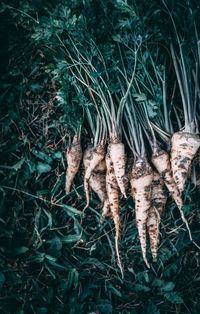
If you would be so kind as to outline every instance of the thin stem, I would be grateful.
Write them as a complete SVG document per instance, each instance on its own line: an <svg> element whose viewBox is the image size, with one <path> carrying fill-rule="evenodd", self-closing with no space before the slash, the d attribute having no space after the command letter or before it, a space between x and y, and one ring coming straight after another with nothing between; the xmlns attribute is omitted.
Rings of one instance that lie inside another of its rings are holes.
<svg viewBox="0 0 200 314"><path fill-rule="evenodd" d="M170 47L172 55L172 59L174 64L176 74L179 86L180 91L183 104L184 113L185 123L185 128L189 129L189 124L188 115L187 104L186 104L184 92L181 80L180 73L178 67L174 50L172 43L170 43Z"/></svg>
<svg viewBox="0 0 200 314"><path fill-rule="evenodd" d="M102 127L102 122L100 113L98 107L97 103L96 102L95 98L91 89L90 90L90 86L87 74L85 73L86 78L88 86L89 92L95 105L97 111L101 124Z"/></svg>
<svg viewBox="0 0 200 314"><path fill-rule="evenodd" d="M162 93L163 97L164 113L164 117L165 129L169 134L170 132L169 117L167 105L166 100L166 86L165 71L164 72L164 76L162 82L163 91Z"/></svg>
<svg viewBox="0 0 200 314"><path fill-rule="evenodd" d="M136 69L136 66L137 60L135 55L135 62L133 71L132 76L127 88L126 92L122 98L121 99L118 110L117 117L117 122L118 128L122 122L122 117L124 106L126 102L127 98L131 88L133 81Z"/></svg>
<svg viewBox="0 0 200 314"><path fill-rule="evenodd" d="M179 131L182 127L181 122L178 114L177 111L176 107L175 106L173 107L176 117L179 128Z"/></svg>
<svg viewBox="0 0 200 314"><path fill-rule="evenodd" d="M17 11L26 16L36 23L39 24L39 21L37 20L27 13L21 10L16 8L9 5L7 5L7 8Z"/></svg>
<svg viewBox="0 0 200 314"><path fill-rule="evenodd" d="M134 123L129 107L128 103L125 108L126 108L127 112L125 110L125 116L128 126L129 136L132 142L132 146L133 144L135 147L135 149L139 156L141 154L140 147L139 139L139 135L137 131L136 126L138 126L137 123Z"/></svg>
<svg viewBox="0 0 200 314"><path fill-rule="evenodd" d="M93 135L93 138L95 138L96 131L95 128L94 124L90 111L88 107L85 108L87 117L90 127L91 130Z"/></svg>

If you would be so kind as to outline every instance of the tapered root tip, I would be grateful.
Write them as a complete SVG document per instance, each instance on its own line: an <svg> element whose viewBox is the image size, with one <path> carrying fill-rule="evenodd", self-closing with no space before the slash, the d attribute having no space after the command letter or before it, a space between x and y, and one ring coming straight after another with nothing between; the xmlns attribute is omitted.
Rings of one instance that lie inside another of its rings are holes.
<svg viewBox="0 0 200 314"><path fill-rule="evenodd" d="M181 208L179 206L179 210L181 215L182 220L185 224L188 231L190 240L193 241L190 228L187 220L185 217L183 212Z"/></svg>
<svg viewBox="0 0 200 314"><path fill-rule="evenodd" d="M84 208L83 207L83 212L88 208L89 204L86 204Z"/></svg>
<svg viewBox="0 0 200 314"><path fill-rule="evenodd" d="M118 243L118 236L115 236L115 243L116 253L117 257L118 265L120 269L122 277L122 280L124 278L124 274L122 266L119 252Z"/></svg>
<svg viewBox="0 0 200 314"><path fill-rule="evenodd" d="M148 269L149 268L150 270L150 266L145 256L143 256L143 259Z"/></svg>
<svg viewBox="0 0 200 314"><path fill-rule="evenodd" d="M87 201L86 205L83 210L84 212L85 210L89 205L89 185L88 181L90 180L86 180L84 183L84 188L86 196L86 201Z"/></svg>
<svg viewBox="0 0 200 314"><path fill-rule="evenodd" d="M124 198L127 199L127 197L126 193L123 193Z"/></svg>

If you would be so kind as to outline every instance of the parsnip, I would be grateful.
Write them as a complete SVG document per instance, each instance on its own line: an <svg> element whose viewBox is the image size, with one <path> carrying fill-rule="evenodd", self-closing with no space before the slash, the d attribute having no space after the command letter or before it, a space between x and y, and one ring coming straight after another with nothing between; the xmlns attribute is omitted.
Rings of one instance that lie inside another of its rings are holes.
<svg viewBox="0 0 200 314"><path fill-rule="evenodd" d="M127 197L126 194L126 184L127 180L126 179L125 169L126 163L126 158L124 144L118 140L111 142L108 146L108 152L110 155L111 160L113 164L115 175L117 182L121 192L125 198Z"/></svg>
<svg viewBox="0 0 200 314"><path fill-rule="evenodd" d="M190 239L192 240L191 232L187 221L185 217L184 216L182 209L183 203L180 192L179 191L172 175L171 166L169 156L166 151L159 149L157 146L154 150L152 157L152 162L153 164L156 168L159 173L160 173L161 179L163 179L165 184L178 207L183 221L185 223L188 230Z"/></svg>
<svg viewBox="0 0 200 314"><path fill-rule="evenodd" d="M66 152L67 166L66 177L65 186L65 190L66 194L69 194L70 193L71 185L79 168L82 157L82 150L80 142L80 138L75 135L73 139L73 141L67 153Z"/></svg>
<svg viewBox="0 0 200 314"><path fill-rule="evenodd" d="M107 193L109 201L111 213L115 226L115 243L116 253L118 261L118 264L121 271L123 278L123 271L120 258L118 241L119 241L120 224L119 209L119 190L117 181L115 175L114 166L110 156L108 152L106 155L106 165L107 169L106 174L106 185Z"/></svg>
<svg viewBox="0 0 200 314"><path fill-rule="evenodd" d="M84 184L84 188L86 195L86 200L87 202L85 207L84 210L89 206L89 180L92 173L95 168L104 158L105 154L105 150L104 145L100 145L94 148L88 148L84 154L83 159L84 166L87 166L85 167Z"/></svg>
<svg viewBox="0 0 200 314"><path fill-rule="evenodd" d="M106 177L105 173L102 173L94 171L91 175L90 179L89 180L89 184L93 191L96 193L103 204L102 215L104 217L106 217L108 213L110 208L109 201L107 196L106 187Z"/></svg>
<svg viewBox="0 0 200 314"><path fill-rule="evenodd" d="M152 252L153 261L156 262L157 260L157 254L159 242L159 228L161 216L162 212L167 200L167 197L165 189L163 180L160 179L160 175L156 172L154 170L153 177L152 186L151 203L151 207L149 211L147 222L147 226L149 235L151 252Z"/></svg>
<svg viewBox="0 0 200 314"><path fill-rule="evenodd" d="M182 131L174 133L172 139L171 161L172 170L174 179L180 192L184 190L186 179L187 181L189 171L191 166L191 163L194 157L200 146L200 139L198 135L196 134L191 133Z"/></svg>
<svg viewBox="0 0 200 314"><path fill-rule="evenodd" d="M131 189L132 195L135 200L136 222L138 230L141 246L143 258L148 268L150 268L149 264L146 257L146 226L148 215L151 205L151 186L153 178L153 173L152 169L148 163L146 159L138 158L132 168Z"/></svg>

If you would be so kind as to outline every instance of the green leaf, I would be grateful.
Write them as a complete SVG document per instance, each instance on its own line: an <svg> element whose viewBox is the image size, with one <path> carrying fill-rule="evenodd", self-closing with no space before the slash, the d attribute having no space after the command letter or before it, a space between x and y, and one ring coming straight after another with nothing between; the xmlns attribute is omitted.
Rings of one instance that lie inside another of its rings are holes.
<svg viewBox="0 0 200 314"><path fill-rule="evenodd" d="M158 109L158 108L155 102L150 100L147 102L147 110L149 118L153 118L157 116L159 112Z"/></svg>
<svg viewBox="0 0 200 314"><path fill-rule="evenodd" d="M48 264L49 264L55 269L63 271L71 270L72 267L70 266L66 267L68 266L64 266L57 263L51 260L48 260Z"/></svg>
<svg viewBox="0 0 200 314"><path fill-rule="evenodd" d="M42 91L43 90L42 86L37 83L33 83L29 85L30 90L35 91Z"/></svg>
<svg viewBox="0 0 200 314"><path fill-rule="evenodd" d="M43 212L44 212L48 219L48 223L40 230L41 233L48 228L51 228L52 226L52 217L50 213L46 210L43 208Z"/></svg>
<svg viewBox="0 0 200 314"><path fill-rule="evenodd" d="M118 297L122 297L122 295L120 291L113 287L113 285L109 284L109 287L113 294L117 295Z"/></svg>
<svg viewBox="0 0 200 314"><path fill-rule="evenodd" d="M42 152L36 150L32 150L32 153L38 158L44 161L49 164L51 164L53 160L52 159L51 157L50 157L46 154Z"/></svg>
<svg viewBox="0 0 200 314"><path fill-rule="evenodd" d="M37 256L34 256L32 259L32 261L36 262L40 262L39 263L44 261L45 257L45 253L37 253Z"/></svg>
<svg viewBox="0 0 200 314"><path fill-rule="evenodd" d="M45 256L46 259L54 262L58 259L54 257L47 254Z"/></svg>
<svg viewBox="0 0 200 314"><path fill-rule="evenodd" d="M141 284L145 283L145 284L150 282L150 280L149 276L148 271L142 271L144 272L139 272L137 275L137 279Z"/></svg>
<svg viewBox="0 0 200 314"><path fill-rule="evenodd" d="M140 284L135 284L134 289L132 290L137 291L142 291L147 292L151 290L150 288L144 285Z"/></svg>
<svg viewBox="0 0 200 314"><path fill-rule="evenodd" d="M63 210L71 216L73 216L72 214L82 215L80 216L84 217L84 213L83 213L75 208L71 206L63 204L57 203L61 205L62 205Z"/></svg>
<svg viewBox="0 0 200 314"><path fill-rule="evenodd" d="M21 169L22 166L25 160L25 158L22 158L21 160L11 167L16 171L19 171L17 170Z"/></svg>
<svg viewBox="0 0 200 314"><path fill-rule="evenodd" d="M76 233L75 235L71 235L67 236L61 238L62 243L72 243L77 242L81 239L81 235L83 234L79 234L77 235Z"/></svg>
<svg viewBox="0 0 200 314"><path fill-rule="evenodd" d="M56 151L58 152L55 152L52 156L53 159L58 159L59 161L62 157L62 155L61 151Z"/></svg>
<svg viewBox="0 0 200 314"><path fill-rule="evenodd" d="M179 292L168 292L170 293L165 293L164 295L167 300L174 304L182 304L184 301L181 296Z"/></svg>
<svg viewBox="0 0 200 314"><path fill-rule="evenodd" d="M45 263L46 264L44 264L46 269L48 270L51 275L53 279L56 279L56 276L55 275L49 266Z"/></svg>
<svg viewBox="0 0 200 314"><path fill-rule="evenodd" d="M146 95L143 93L140 94L136 93L134 94L133 95L133 96L135 100L135 101L140 102L148 100L147 99Z"/></svg>
<svg viewBox="0 0 200 314"><path fill-rule="evenodd" d="M166 291L166 292L170 291L174 289L175 285L173 282L165 282L163 286L161 288L162 291Z"/></svg>
<svg viewBox="0 0 200 314"><path fill-rule="evenodd" d="M169 277L174 273L177 271L177 265L174 261L174 263L166 265L165 270L164 268L163 274L165 277Z"/></svg>
<svg viewBox="0 0 200 314"><path fill-rule="evenodd" d="M29 169L31 175L36 169L36 167L35 163L29 160L27 162Z"/></svg>
<svg viewBox="0 0 200 314"><path fill-rule="evenodd" d="M156 278L152 283L153 288L154 287L158 287L160 290L168 292L166 291L170 291L174 289L175 285L173 282L166 281L159 279Z"/></svg>
<svg viewBox="0 0 200 314"><path fill-rule="evenodd" d="M121 38L120 34L115 34L117 35L113 35L112 38L114 41L121 43L122 42L122 38Z"/></svg>
<svg viewBox="0 0 200 314"><path fill-rule="evenodd" d="M74 218L74 229L77 235L78 235L82 234L83 230L82 226L79 224L78 220Z"/></svg>
<svg viewBox="0 0 200 314"><path fill-rule="evenodd" d="M12 254L15 255L20 255L25 253L30 249L28 248L23 246L21 247L15 248L12 250Z"/></svg>
<svg viewBox="0 0 200 314"><path fill-rule="evenodd" d="M74 273L74 288L76 289L78 287L79 279L79 274L77 270L75 270Z"/></svg>
<svg viewBox="0 0 200 314"><path fill-rule="evenodd" d="M61 255L62 243L59 237L55 236L57 237L54 237L51 241L47 241L50 243L50 247L47 252L48 254L57 258Z"/></svg>
<svg viewBox="0 0 200 314"><path fill-rule="evenodd" d="M37 170L39 174L46 173L50 171L51 171L51 166L50 165L39 162L37 166Z"/></svg>

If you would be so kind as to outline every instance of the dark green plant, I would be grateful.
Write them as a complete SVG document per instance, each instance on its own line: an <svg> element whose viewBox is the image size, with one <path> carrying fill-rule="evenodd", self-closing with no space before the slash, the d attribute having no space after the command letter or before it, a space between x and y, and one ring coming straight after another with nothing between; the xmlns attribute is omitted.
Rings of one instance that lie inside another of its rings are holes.
<svg viewBox="0 0 200 314"><path fill-rule="evenodd" d="M115 258L113 224L108 218L104 224L100 224L99 200L92 194L91 203L84 216L81 211L85 203L81 174L77 177L71 193L67 198L64 194L64 178L66 165L64 153L77 122L82 124L84 116L84 105L95 112L88 90L81 85L81 92L77 94L76 84L79 84L69 72L69 62L60 40L66 41L74 57L74 48L69 45L69 33L74 37L80 51L91 56L95 62L95 66L102 77L106 79L105 67L108 72L110 93L115 101L120 94L120 85L115 73L123 67L120 56L120 50L126 65L131 64L127 71L129 80L134 58L123 48L142 41L156 54L157 48L155 44L149 45L147 41L160 42L169 48L170 24L162 1L91 1L87 0L71 1L63 1L59 5L54 1L13 1L11 6L18 9L2 8L0 21L5 33L1 51L4 61L1 79L3 90L1 97L1 142L0 229L1 233L0 242L0 308L2 313L88 313L96 311L103 313L198 313L200 309L199 294L199 249L189 241L174 204L169 200L163 217L161 230L162 240L157 264L151 264L151 269L147 270L142 260L132 200L122 201L120 252L125 271L125 277L122 282ZM188 47L193 47L196 42L191 24L191 14L187 14L183 24L183 14L188 13L186 1L167 1L168 6L175 13L178 32L184 35ZM199 197L194 185L188 185L185 192L184 213L189 216L194 240L199 242ZM190 0L190 6L198 28L198 3ZM168 57L168 52L158 44L161 52L157 57L160 65ZM87 123L83 125L82 141L83 147L88 140ZM154 119L161 108L148 108ZM102 54L105 64L98 60L96 46ZM159 90L154 92L153 100L161 99ZM166 72L166 77L175 80L175 74ZM175 97L179 107L179 95L176 90ZM150 251L146 252L150 261ZM96 78L91 70L90 76Z"/></svg>

